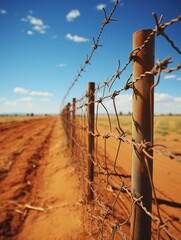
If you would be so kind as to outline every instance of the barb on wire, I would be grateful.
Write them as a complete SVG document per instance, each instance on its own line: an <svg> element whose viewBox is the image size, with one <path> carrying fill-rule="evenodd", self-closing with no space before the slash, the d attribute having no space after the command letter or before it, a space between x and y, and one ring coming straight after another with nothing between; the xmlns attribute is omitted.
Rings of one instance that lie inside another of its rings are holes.
<svg viewBox="0 0 181 240"><path fill-rule="evenodd" d="M92 48L95 50L99 47L102 47L102 45L98 44L93 36L93 40L94 44Z"/></svg>
<svg viewBox="0 0 181 240"><path fill-rule="evenodd" d="M109 16L108 18L105 10L105 8L103 8L104 13L105 17L104 22L105 26L107 24L111 21L118 21L115 19L113 19Z"/></svg>
<svg viewBox="0 0 181 240"><path fill-rule="evenodd" d="M156 26L154 30L153 30L157 35L157 36L161 35L166 38L166 39L179 54L181 54L181 51L179 49L174 43L168 36L164 31L166 27L171 25L172 24L181 20L181 15L177 18L168 23L162 24L161 24L163 17L163 15L160 16L159 21L158 18L155 12L152 13L152 14L155 20L156 24Z"/></svg>

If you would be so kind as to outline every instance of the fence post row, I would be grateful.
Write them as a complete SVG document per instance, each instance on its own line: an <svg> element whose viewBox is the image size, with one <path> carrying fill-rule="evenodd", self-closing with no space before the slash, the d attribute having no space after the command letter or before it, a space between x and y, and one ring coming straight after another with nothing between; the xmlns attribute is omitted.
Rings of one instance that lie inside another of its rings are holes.
<svg viewBox="0 0 181 240"><path fill-rule="evenodd" d="M94 98L95 87L95 83L93 82L89 82L88 85L88 95L87 93L88 101L88 113L87 111L88 117L88 182L89 180L88 187L88 193L87 197L88 201L90 201L94 199L93 183L94 181L94 134L94 118L95 120L94 113L94 105L95 105L94 101L95 97Z"/></svg>
<svg viewBox="0 0 181 240"><path fill-rule="evenodd" d="M152 69L154 65L154 35L138 53L134 58L133 69L133 85L132 108L132 134L133 140L135 144L139 144L143 142L149 142L153 145L153 94L152 87L154 83L154 75L147 75L139 80L140 75ZM142 201L147 210L151 213L152 205L152 192L151 183L149 177L148 170L150 173L151 178L153 165L152 160L145 156L141 149L135 146L134 145L132 153L132 193L136 198L143 197ZM151 240L151 219L142 209L138 204L134 204L134 206L131 223L131 240ZM133 49L139 49L144 43L150 34L152 30L142 30L134 33L133 38ZM148 153L153 156L152 150ZM145 161L147 161L147 166Z"/></svg>

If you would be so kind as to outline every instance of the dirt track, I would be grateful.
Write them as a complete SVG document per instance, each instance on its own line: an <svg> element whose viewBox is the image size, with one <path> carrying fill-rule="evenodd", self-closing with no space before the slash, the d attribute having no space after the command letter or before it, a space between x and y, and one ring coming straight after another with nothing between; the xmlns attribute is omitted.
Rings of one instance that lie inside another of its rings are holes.
<svg viewBox="0 0 181 240"><path fill-rule="evenodd" d="M0 125L0 140L1 146L0 151L1 161L0 170L1 174L0 189L0 239L24 239L28 240L49 239L84 239L82 232L82 218L81 193L75 171L71 164L67 154L67 150L62 128L60 126L60 120L56 117L51 117L27 121Z"/></svg>

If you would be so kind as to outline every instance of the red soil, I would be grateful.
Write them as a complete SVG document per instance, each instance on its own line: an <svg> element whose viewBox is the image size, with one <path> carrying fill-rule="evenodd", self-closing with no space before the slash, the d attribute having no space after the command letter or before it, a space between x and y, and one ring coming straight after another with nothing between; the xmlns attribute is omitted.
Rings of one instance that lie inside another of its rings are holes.
<svg viewBox="0 0 181 240"><path fill-rule="evenodd" d="M77 173L74 165L71 160L66 143L65 135L58 117L48 117L34 120L14 123L0 124L0 227L0 239L27 240L45 240L92 239L90 235L85 233L84 211L85 207L83 201L82 191ZM175 160L165 159L160 156L154 160L154 181L160 206L161 213L165 218L174 216L175 219L171 221L171 232L179 238L181 234L181 190L180 192L181 178L179 177L181 170L181 163ZM118 167L122 166L123 174L130 175L131 163L131 150L129 145L121 148ZM110 141L108 149L110 158L113 159L117 150L117 143ZM153 212L157 211L153 205ZM100 139L100 146L102 144Z"/></svg>

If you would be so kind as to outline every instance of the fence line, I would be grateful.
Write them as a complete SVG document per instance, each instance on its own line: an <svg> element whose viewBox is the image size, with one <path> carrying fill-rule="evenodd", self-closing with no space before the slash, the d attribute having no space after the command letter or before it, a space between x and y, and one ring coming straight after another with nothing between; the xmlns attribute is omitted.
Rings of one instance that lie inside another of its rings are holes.
<svg viewBox="0 0 181 240"><path fill-rule="evenodd" d="M163 60L158 60L154 67L143 70L146 71L133 79L132 72L124 83L124 87L112 92L111 91L115 82L127 68L130 63L135 62L141 51L147 47L153 37L157 35L161 35L167 39L173 49L179 53L181 53L172 40L165 34L164 30L168 27L181 20L181 16L178 17L165 24L161 24L162 16L158 19L155 13L153 15L156 22L156 27L150 31L149 35L141 46L134 49L130 54L127 62L124 67L120 70L120 61L118 61L118 66L116 71L111 78L97 85L94 90L88 89L83 97L72 100L72 104L68 103L63 109L61 113L61 117L67 138L68 147L71 148L72 158L79 174L84 192L86 222L90 222L90 229L85 230L91 233L92 237L96 239L130 239L130 225L132 221L131 239L144 239L135 236L134 213L135 209L138 208L152 221L151 235L153 239L177 239L181 233L181 224L176 217L166 214L165 210L160 207L156 194L157 190L154 185L151 171L148 165L148 160L153 163L159 156L177 160L181 160L181 156L171 151L169 147L162 144L154 144L152 140L143 138L142 140L136 142L124 128L120 118L116 100L122 93L132 89L133 93L137 95L136 83L148 81L148 76L157 76L157 80L152 84L148 98L160 81L161 72L168 73L181 69L181 64L173 68L167 69L172 57L168 57ZM126 152L130 152L133 149L142 154L148 179L153 195L153 208L152 210L147 207L143 195L137 196L132 189L131 176L124 169L122 162L127 166ZM73 82L68 89L63 99L63 104L70 91L77 81L87 65L91 60L95 50L100 46L99 41L104 28L109 21L113 20L112 16L119 2L117 0L108 18L104 9L105 20L96 40L94 38L94 45L91 54L88 56ZM110 114L107 104L108 100L114 110L114 114ZM98 113L104 110L105 117ZM91 118L94 123L90 123ZM100 120L104 117L104 121ZM150 107L148 111L150 114Z"/></svg>

